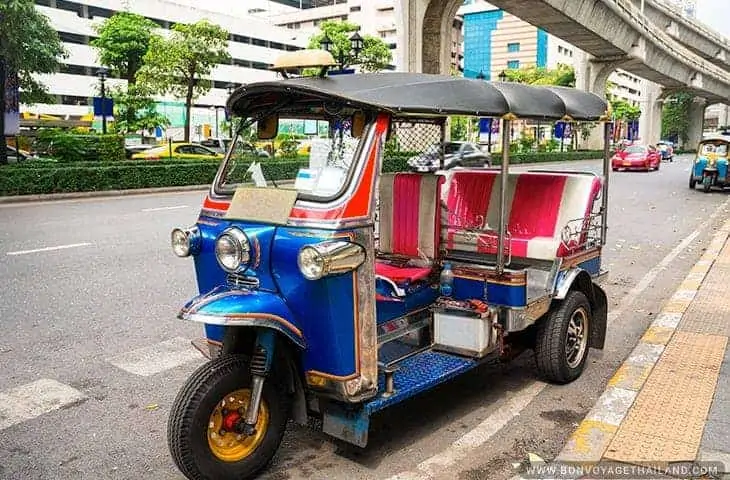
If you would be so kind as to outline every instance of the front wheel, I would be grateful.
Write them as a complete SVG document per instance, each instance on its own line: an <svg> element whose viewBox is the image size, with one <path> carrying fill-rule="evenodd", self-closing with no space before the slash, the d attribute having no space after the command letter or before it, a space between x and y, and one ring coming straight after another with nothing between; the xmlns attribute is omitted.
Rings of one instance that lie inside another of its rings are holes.
<svg viewBox="0 0 730 480"><path fill-rule="evenodd" d="M589 349L589 328L592 317L591 308L586 295L579 291L571 290L562 302L553 305L543 320L538 324L535 348L535 355L538 373L547 380L559 384L567 384L578 378L584 369Z"/></svg>
<svg viewBox="0 0 730 480"><path fill-rule="evenodd" d="M179 392L172 406L168 422L168 444L173 460L186 478L193 480L242 479L252 478L268 464L276 452L282 439L287 422L289 397L272 372L265 380L260 410L254 433L250 435L243 434L240 426L251 398L251 377L248 358L240 355L223 355L212 360L194 372Z"/></svg>
<svg viewBox="0 0 730 480"><path fill-rule="evenodd" d="M689 188L693 190L694 190L697 182L696 181L694 178L694 177L693 173L690 174L689 183Z"/></svg>
<svg viewBox="0 0 730 480"><path fill-rule="evenodd" d="M707 175L705 176L704 176L702 181L703 191L706 193L710 192L712 184L712 177L708 175Z"/></svg>

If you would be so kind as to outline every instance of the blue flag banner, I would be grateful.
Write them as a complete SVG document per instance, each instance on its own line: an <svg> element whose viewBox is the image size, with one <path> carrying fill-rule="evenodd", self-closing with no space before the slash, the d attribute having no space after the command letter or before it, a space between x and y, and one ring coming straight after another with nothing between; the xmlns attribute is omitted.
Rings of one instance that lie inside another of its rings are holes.
<svg viewBox="0 0 730 480"><path fill-rule="evenodd" d="M107 120L113 119L113 100L110 98L93 97L93 109L95 117L100 117L104 116L107 117Z"/></svg>

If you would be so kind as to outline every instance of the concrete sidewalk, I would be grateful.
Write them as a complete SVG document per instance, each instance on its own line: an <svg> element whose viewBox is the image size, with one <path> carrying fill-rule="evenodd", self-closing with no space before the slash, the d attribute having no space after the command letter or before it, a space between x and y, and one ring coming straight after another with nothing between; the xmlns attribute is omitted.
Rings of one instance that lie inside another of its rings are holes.
<svg viewBox="0 0 730 480"><path fill-rule="evenodd" d="M633 351L611 379L605 391L571 437L555 461L555 465L612 465L631 470L631 465L652 465L661 470L669 468L670 476L685 478L730 478L730 354L728 348L730 331L730 220L715 235L710 245L662 310ZM599 474L593 473L585 478L600 478ZM697 467L708 467L707 472Z"/></svg>

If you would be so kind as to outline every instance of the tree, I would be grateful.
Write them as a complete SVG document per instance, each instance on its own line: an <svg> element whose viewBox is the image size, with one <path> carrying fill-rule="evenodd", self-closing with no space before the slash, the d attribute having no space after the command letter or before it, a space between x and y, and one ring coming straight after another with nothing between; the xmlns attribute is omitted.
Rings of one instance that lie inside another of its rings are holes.
<svg viewBox="0 0 730 480"><path fill-rule="evenodd" d="M142 67L144 57L147 52L154 30L157 26L154 22L140 15L129 12L118 12L95 28L100 36L89 43L98 50L100 63L110 68L112 72L118 74L130 84L135 84L138 70Z"/></svg>
<svg viewBox="0 0 730 480"><path fill-rule="evenodd" d="M34 103L47 98L45 87L31 76L35 73L53 73L59 68L59 60L66 56L56 30L52 28L47 18L36 9L32 0L5 0L0 3L0 163L7 163L7 146L5 135L6 81L12 75L17 75L22 103Z"/></svg>
<svg viewBox="0 0 730 480"><path fill-rule="evenodd" d="M133 84L127 86L126 90L121 88L113 89L109 94L114 101L115 117L118 119L115 123L116 132L125 133L140 131L151 133L157 127L166 127L171 124L168 118L156 110L156 104L153 98L146 92L140 89L138 85Z"/></svg>
<svg viewBox="0 0 730 480"><path fill-rule="evenodd" d="M199 96L208 92L212 85L209 76L215 65L229 61L230 57L227 51L229 33L219 26L202 19L194 24L175 24L168 39L153 35L148 50L143 59L144 64L137 76L139 82L152 92L169 93L178 98L185 98L186 113L184 139L189 142L192 103Z"/></svg>
<svg viewBox="0 0 730 480"><path fill-rule="evenodd" d="M679 144L680 138L683 144L686 139L689 127L689 111L693 98L692 94L685 92L679 92L668 97L664 104L662 111L662 138L674 138Z"/></svg>
<svg viewBox="0 0 730 480"><path fill-rule="evenodd" d="M320 50L322 41L325 35L332 41L332 54L337 62L341 57L345 61L341 68L346 68L357 63L363 71L374 72L382 70L392 62L392 54L390 48L382 39L369 35L363 35L363 48L356 60L351 59L351 46L350 37L361 28L356 24L347 21L327 20L319 24L320 32L310 38L308 48Z"/></svg>
<svg viewBox="0 0 730 480"><path fill-rule="evenodd" d="M118 119L116 126L117 130L125 132L138 130L135 125L139 123L135 105L144 109L153 101L149 96L142 96L134 87L136 83L136 76L143 63L143 59L148 50L154 30L157 26L154 22L140 15L129 12L118 12L94 28L100 36L89 43L98 51L100 63L110 68L112 72L127 80L128 88L127 92L116 91L112 96L117 105ZM151 111L145 110L142 116L148 118Z"/></svg>
<svg viewBox="0 0 730 480"><path fill-rule="evenodd" d="M639 119L641 114L640 108L622 99L612 98L610 102L614 117L620 120L631 121Z"/></svg>
<svg viewBox="0 0 730 480"><path fill-rule="evenodd" d="M548 69L544 67L528 66L517 69L508 69L504 72L508 81L513 82L537 85L553 85L560 86L575 87L575 72L573 67L565 64L558 64L556 69Z"/></svg>

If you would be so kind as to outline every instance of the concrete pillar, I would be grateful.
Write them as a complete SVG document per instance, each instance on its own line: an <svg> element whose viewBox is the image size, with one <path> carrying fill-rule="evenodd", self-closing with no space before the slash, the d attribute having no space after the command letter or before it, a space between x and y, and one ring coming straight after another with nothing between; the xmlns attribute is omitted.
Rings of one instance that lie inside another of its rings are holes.
<svg viewBox="0 0 730 480"><path fill-rule="evenodd" d="M593 93L605 99L606 97L606 83L611 73L617 68L619 63L615 61L596 59L581 51L577 51L575 55L575 64L576 88ZM603 130L599 125L591 129L590 134L585 141L579 135L578 142L579 148L586 149L599 150L603 148Z"/></svg>
<svg viewBox="0 0 730 480"><path fill-rule="evenodd" d="M451 48L453 21L459 7L463 3L459 0L398 0L396 7L402 26L398 34L399 49L398 56L398 64L401 70L411 72L419 72L449 75L451 63Z"/></svg>
<svg viewBox="0 0 730 480"><path fill-rule="evenodd" d="M695 97L689 107L688 116L689 123L687 133L687 138L684 143L684 148L695 148L703 136L705 107L707 102L706 99L699 97Z"/></svg>
<svg viewBox="0 0 730 480"><path fill-rule="evenodd" d="M660 140L661 134L661 125L662 105L661 101L662 95L662 88L657 84L647 81L644 100L640 104L641 112L641 116L639 120L639 137L642 143L655 144Z"/></svg>
<svg viewBox="0 0 730 480"><path fill-rule="evenodd" d="M395 7L397 18L400 18L400 22L401 28L398 29L398 54L396 60L398 67L400 71L412 72L417 73L422 71L422 41L423 21L428 6L429 0L398 0Z"/></svg>

